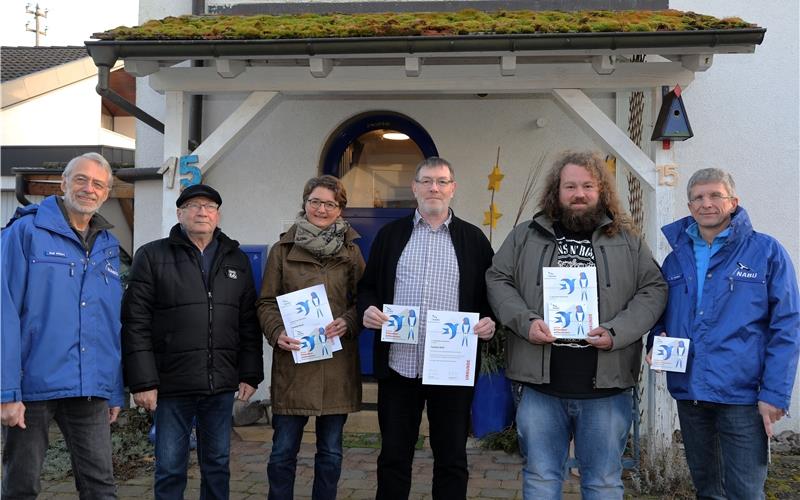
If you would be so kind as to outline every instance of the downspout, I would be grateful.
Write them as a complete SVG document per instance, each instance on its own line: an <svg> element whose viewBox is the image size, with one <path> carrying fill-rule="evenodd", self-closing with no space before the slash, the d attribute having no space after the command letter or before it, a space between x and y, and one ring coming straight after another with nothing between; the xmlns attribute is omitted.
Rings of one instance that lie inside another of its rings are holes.
<svg viewBox="0 0 800 500"><path fill-rule="evenodd" d="M27 186L27 182L25 179L23 174L17 173L15 175L15 195L18 202L23 206L27 206L33 203L25 197L25 192Z"/></svg>
<svg viewBox="0 0 800 500"><path fill-rule="evenodd" d="M195 150L202 143L202 127L203 105L203 96L200 94L195 94L191 96L189 111L189 128L188 149L191 151ZM205 14L205 0L192 0L192 15L199 16ZM202 60L193 59L191 63L191 67L202 67L204 64Z"/></svg>
<svg viewBox="0 0 800 500"><path fill-rule="evenodd" d="M98 83L96 87L96 92L101 96L107 98L124 110L162 134L164 133L164 124L142 109L131 103L109 88L110 65L104 65L98 64Z"/></svg>

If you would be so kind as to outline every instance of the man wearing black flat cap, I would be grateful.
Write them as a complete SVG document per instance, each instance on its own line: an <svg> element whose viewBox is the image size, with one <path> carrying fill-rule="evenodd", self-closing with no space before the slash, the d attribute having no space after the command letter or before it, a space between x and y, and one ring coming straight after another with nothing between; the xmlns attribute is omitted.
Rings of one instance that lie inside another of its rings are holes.
<svg viewBox="0 0 800 500"><path fill-rule="evenodd" d="M178 223L171 229L169 237L146 244L135 255L122 308L122 332L124 377L136 404L154 412L156 436L155 498L182 498L187 480L188 451L192 421L196 418L198 455L201 472L201 499L228 498L230 433L234 395L248 401L263 378L262 339L255 312L256 295L249 261L236 243L217 228L222 197L211 186L200 184L187 187L176 201Z"/></svg>

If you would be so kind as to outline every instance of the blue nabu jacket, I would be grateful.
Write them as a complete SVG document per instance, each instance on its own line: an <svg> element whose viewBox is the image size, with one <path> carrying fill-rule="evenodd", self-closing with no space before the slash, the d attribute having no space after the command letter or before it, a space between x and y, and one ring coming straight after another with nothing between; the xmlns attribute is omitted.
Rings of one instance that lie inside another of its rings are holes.
<svg viewBox="0 0 800 500"><path fill-rule="evenodd" d="M20 208L0 236L2 251L2 274L0 278L2 293L2 402L48 400L73 397L97 397L109 400L109 406L123 406L123 393L121 366L120 312L122 290L119 275L119 248L117 239L103 228L99 231L90 252L86 252L80 240L68 224L59 207L55 196L50 196L40 204Z"/></svg>
<svg viewBox="0 0 800 500"><path fill-rule="evenodd" d="M763 401L779 408L788 410L800 351L800 313L798 309L798 287L795 272L787 252L773 237L754 231L745 210L739 206L733 214L728 238L718 252L711 257L703 286L701 303L697 305L697 281L693 242L685 230L695 222L692 217L686 217L664 227L662 231L673 249L664 262L662 272L669 286L668 305L660 321L652 331L647 347L652 346L652 337L665 331L669 337L689 338L691 342L686 373L668 372L668 388L675 399L746 405Z"/></svg>

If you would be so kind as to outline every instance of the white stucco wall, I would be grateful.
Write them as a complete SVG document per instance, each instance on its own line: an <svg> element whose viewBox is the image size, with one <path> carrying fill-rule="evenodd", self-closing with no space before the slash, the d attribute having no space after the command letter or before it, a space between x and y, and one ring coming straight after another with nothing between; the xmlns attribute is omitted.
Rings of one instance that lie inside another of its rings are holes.
<svg viewBox="0 0 800 500"><path fill-rule="evenodd" d="M440 154L455 166L458 185L453 207L459 216L477 224L481 223L490 201L487 177L495 160L497 146L501 147L500 165L506 176L494 201L503 215L495 232L494 245L498 246L511 228L530 165L543 153L551 154L567 148L586 148L594 146L548 95L496 99L475 97L390 100L339 99L331 100L287 98L210 172L203 180L219 188L225 200L221 223L228 234L244 243L271 243L277 240L286 220L291 222L299 209L302 187L309 177L318 175L323 145L343 121L364 111L387 110L403 113L420 123L432 137ZM204 126L207 134L231 112L242 97L233 95L206 98ZM613 119L614 100L609 96L597 96L596 101ZM534 124L537 118L545 118L548 124L540 129ZM531 205L526 212L529 217L533 209Z"/></svg>

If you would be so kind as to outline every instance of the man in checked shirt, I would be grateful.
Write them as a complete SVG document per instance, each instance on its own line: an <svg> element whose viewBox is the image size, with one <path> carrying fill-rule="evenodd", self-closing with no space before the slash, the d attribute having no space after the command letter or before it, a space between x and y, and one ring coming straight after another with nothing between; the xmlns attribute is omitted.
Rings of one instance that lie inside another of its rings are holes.
<svg viewBox="0 0 800 500"><path fill-rule="evenodd" d="M412 190L417 200L417 209L413 214L388 224L381 229L372 245L365 273L359 284L358 306L365 327L378 330L389 319L382 311L382 304L420 306L420 326L417 344L393 344L382 342L379 333L374 336L374 371L378 381L378 411L382 442L377 471L378 478L377 499L407 499L410 491L412 464L423 409L426 405L434 460L432 493L434 499L466 499L468 476L466 446L474 387L422 385L423 359L427 310L478 312L482 318L474 329L479 338L487 340L494 336L495 327L486 296L485 271L490 266L493 252L488 240L479 228L456 217L449 206L456 189L453 167L442 158L432 157L421 162L416 169Z"/></svg>

